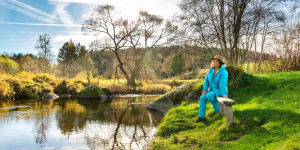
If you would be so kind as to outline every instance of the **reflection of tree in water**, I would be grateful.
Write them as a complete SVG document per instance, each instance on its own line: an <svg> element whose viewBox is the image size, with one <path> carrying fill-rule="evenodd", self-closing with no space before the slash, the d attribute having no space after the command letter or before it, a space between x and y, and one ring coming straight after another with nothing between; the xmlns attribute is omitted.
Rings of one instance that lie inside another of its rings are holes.
<svg viewBox="0 0 300 150"><path fill-rule="evenodd" d="M86 122L86 113L87 113L85 108L79 104L78 104L76 100L69 100L65 102L62 107L56 114L56 118L58 122L58 126L61 130L63 134L69 133L67 134L69 134L74 131L78 132L79 128L80 129L82 130L85 126Z"/></svg>
<svg viewBox="0 0 300 150"><path fill-rule="evenodd" d="M37 111L39 113L34 113L36 114L35 119L35 126L33 130L35 139L36 139L36 143L41 144L43 144L47 142L46 131L47 131L49 126L50 126L50 117L49 117L52 110L53 109L49 109L53 106L53 102L51 100L48 105L46 105L41 102L35 102L35 104L33 108L33 110ZM45 108L49 107L48 108L48 109Z"/></svg>
<svg viewBox="0 0 300 150"><path fill-rule="evenodd" d="M103 111L103 109L100 111L95 111L91 119L97 121L101 120L102 124L99 126L95 125L88 128L86 128L86 134L85 138L88 145L91 149L141 149L155 132L156 128L151 125L152 120L149 120L156 117L150 117L152 116L144 107L144 105L140 105L136 104L136 98L129 98L126 102L125 107L118 106L116 110L113 106L109 110ZM102 122L111 122L111 124L105 124ZM162 119L163 115L160 115L160 118L155 119ZM104 117L100 119L98 116ZM121 103L120 104L121 106L125 106ZM104 130L109 131L104 133Z"/></svg>
<svg viewBox="0 0 300 150"><path fill-rule="evenodd" d="M141 149L155 132L156 130L155 126L159 123L163 116L151 113L144 108L145 104L145 98L138 97L140 98L126 98L114 99L112 103L105 103L93 100L72 100L60 101L62 108L57 111L56 115L56 119L58 123L58 126L63 134L68 135L72 134L73 131L83 130L85 136L85 140L90 149Z"/></svg>

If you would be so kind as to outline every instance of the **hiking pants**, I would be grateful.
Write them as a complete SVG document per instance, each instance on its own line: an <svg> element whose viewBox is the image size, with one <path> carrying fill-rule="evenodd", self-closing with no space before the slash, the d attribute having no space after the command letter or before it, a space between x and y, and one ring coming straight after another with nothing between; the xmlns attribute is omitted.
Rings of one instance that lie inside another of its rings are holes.
<svg viewBox="0 0 300 150"><path fill-rule="evenodd" d="M203 95L200 97L200 101L199 108L198 117L205 118L206 104L207 101L209 101L213 106L215 113L219 113L220 111L219 103L218 102L216 98L216 95L214 91L212 91L208 92L209 93Z"/></svg>

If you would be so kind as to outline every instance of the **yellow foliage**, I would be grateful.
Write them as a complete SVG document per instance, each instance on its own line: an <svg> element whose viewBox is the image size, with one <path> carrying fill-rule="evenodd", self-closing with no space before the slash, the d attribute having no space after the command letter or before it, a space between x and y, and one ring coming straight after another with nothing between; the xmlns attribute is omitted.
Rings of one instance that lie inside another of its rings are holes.
<svg viewBox="0 0 300 150"><path fill-rule="evenodd" d="M143 84L140 90L144 93L164 93L169 91L173 88L171 86L164 84Z"/></svg>
<svg viewBox="0 0 300 150"><path fill-rule="evenodd" d="M11 88L10 84L4 81L0 80L0 99L3 98L7 98L11 97L14 93L12 88Z"/></svg>

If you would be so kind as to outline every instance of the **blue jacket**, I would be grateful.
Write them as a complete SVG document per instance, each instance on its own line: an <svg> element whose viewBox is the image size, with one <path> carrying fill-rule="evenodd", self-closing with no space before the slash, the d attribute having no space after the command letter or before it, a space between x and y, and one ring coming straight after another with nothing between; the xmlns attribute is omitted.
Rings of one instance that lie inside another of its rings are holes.
<svg viewBox="0 0 300 150"><path fill-rule="evenodd" d="M219 69L215 75L214 77L214 67L209 70L205 78L203 86L203 91L209 91L207 92L214 91L217 97L221 97L225 95L228 96L228 90L227 86L228 78L228 73L226 70L226 66L224 63Z"/></svg>

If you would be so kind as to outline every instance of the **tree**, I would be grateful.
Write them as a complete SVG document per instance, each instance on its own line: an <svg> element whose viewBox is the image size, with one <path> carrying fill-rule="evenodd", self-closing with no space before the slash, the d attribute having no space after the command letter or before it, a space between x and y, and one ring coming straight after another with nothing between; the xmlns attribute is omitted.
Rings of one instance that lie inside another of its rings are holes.
<svg viewBox="0 0 300 150"><path fill-rule="evenodd" d="M71 38L69 42L65 42L63 46L60 49L58 53L58 62L69 62L76 59L78 56L78 48L79 50L78 46L77 49L75 45L72 40Z"/></svg>
<svg viewBox="0 0 300 150"><path fill-rule="evenodd" d="M42 57L36 57L29 55L25 55L24 57L20 58L19 63L20 64L20 68L25 71L33 73L50 73L51 71L51 66L50 62Z"/></svg>
<svg viewBox="0 0 300 150"><path fill-rule="evenodd" d="M89 86L91 84L91 80L93 77L94 73L98 72L97 71L97 68L96 70L95 65L93 60L90 56L89 53L82 53L81 57L78 58L80 58L79 60L81 68L81 71L85 71L86 72L86 76L88 81Z"/></svg>
<svg viewBox="0 0 300 150"><path fill-rule="evenodd" d="M148 51L155 47L164 45L169 44L172 42L172 35L174 28L169 21L164 22L163 18L159 16L151 14L145 11L140 11L138 20L134 22L134 20L128 27L130 28L127 28L127 32L130 33L128 37L129 44L131 47L133 51L133 65L131 73L131 79L130 77L131 82L134 82L140 74L139 72L141 72L142 68L144 68L144 72L146 76L146 80L147 80L148 74L145 66L150 66L145 63L147 63L144 59L144 58ZM144 67L142 67L142 64L144 64Z"/></svg>
<svg viewBox="0 0 300 150"><path fill-rule="evenodd" d="M181 74L184 70L185 63L183 55L181 52L176 52L174 56L172 58L171 63L169 69L170 72L173 76Z"/></svg>
<svg viewBox="0 0 300 150"><path fill-rule="evenodd" d="M90 62L90 58L86 56L88 56L88 52L85 47L86 46L81 46L80 43L79 43L75 45L71 39L70 40L69 42L65 42L58 54L58 67L60 71L60 75L65 76L69 78L71 78L77 75L80 71L87 70L91 66L87 66L87 63L93 66L91 67L94 68L94 63L88 63Z"/></svg>
<svg viewBox="0 0 300 150"><path fill-rule="evenodd" d="M47 34L42 34L44 35L40 35L38 39L37 44L35 48L39 50L38 55L49 61L51 61L52 56L51 47L52 49L51 42L51 36L50 36Z"/></svg>
<svg viewBox="0 0 300 150"><path fill-rule="evenodd" d="M219 48L218 53L224 56L228 59L228 63L236 65L241 62L241 39L243 39L245 35L244 31L249 31L248 35L253 36L248 43L251 45L256 38L255 34L262 20L261 19L266 13L264 12L272 12L277 14L276 7L280 4L281 0L213 0L209 1L205 0L182 0L179 6L182 12L182 13L175 18L174 22L178 24L179 29L177 32L181 39L197 42L199 46L204 46L208 50L210 55L215 55L211 52L211 48L215 47ZM280 15L276 15L277 17L281 17Z"/></svg>
<svg viewBox="0 0 300 150"><path fill-rule="evenodd" d="M82 27L83 31L91 32L95 32L105 38L101 40L96 40L90 45L93 45L94 49L101 50L106 50L113 51L118 62L118 64L115 69L116 69L116 74L119 68L126 79L129 86L135 87L135 82L137 75L138 70L142 67L139 66L142 61L144 54L138 55L139 51L138 47L141 43L147 47L148 45L149 39L152 39L152 46L158 45L159 41L168 35L166 30L161 30L159 29L162 25L163 18L153 15L151 15L146 12L140 12L140 15L137 21L130 22L126 19L124 19L120 16L114 11L114 7L110 5L100 5L95 8L94 12L87 21L86 20ZM127 63L125 61L120 54L121 54L121 50L129 47L133 48L134 54L134 64L133 68ZM144 38L143 42L141 42L141 38Z"/></svg>

